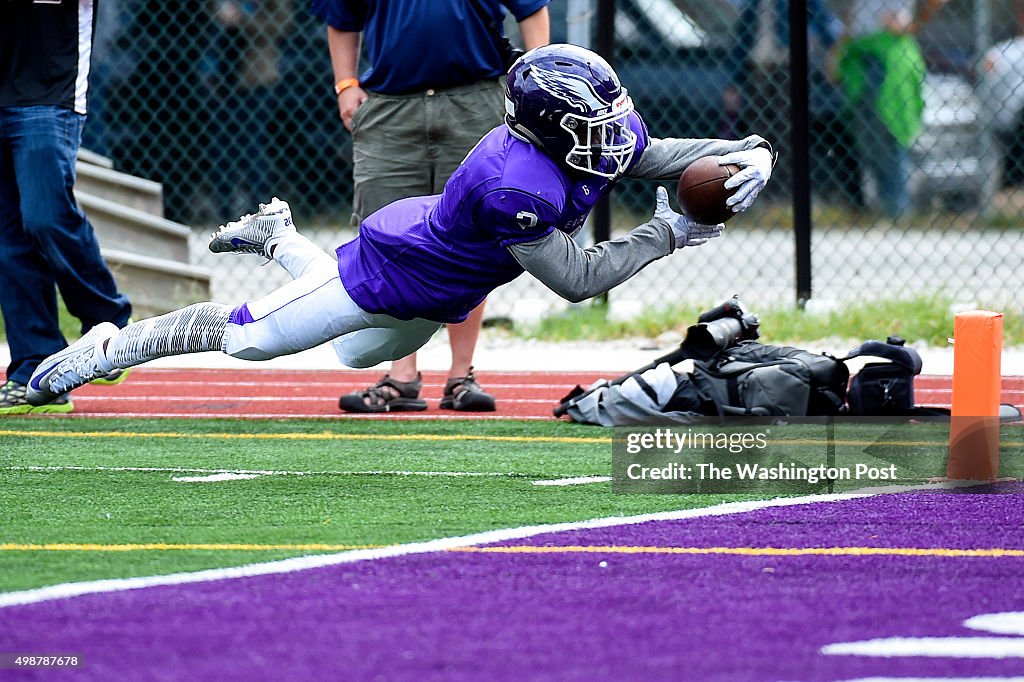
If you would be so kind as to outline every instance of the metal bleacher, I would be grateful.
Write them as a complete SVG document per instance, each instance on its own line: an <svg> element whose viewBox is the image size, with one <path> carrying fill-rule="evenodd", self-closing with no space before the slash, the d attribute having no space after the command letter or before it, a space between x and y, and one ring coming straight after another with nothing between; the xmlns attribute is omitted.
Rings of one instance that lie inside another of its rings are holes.
<svg viewBox="0 0 1024 682"><path fill-rule="evenodd" d="M197 301L210 300L210 270L191 264L189 252L190 227L164 218L162 186L158 183L114 170L110 159L82 149L79 154L77 168L76 198L95 229L103 257L115 275L120 289L131 298L136 318L164 313Z"/></svg>

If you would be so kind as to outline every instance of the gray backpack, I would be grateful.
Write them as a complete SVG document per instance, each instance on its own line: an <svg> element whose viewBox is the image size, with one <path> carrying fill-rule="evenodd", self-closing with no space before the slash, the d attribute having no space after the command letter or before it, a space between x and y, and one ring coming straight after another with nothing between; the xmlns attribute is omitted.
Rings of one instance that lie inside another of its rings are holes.
<svg viewBox="0 0 1024 682"><path fill-rule="evenodd" d="M825 354L817 354L795 347L767 345L749 341L725 350L708 361L695 361L691 380L706 402L714 405L720 415L787 416L818 416L840 414L845 403L849 372L844 362Z"/></svg>
<svg viewBox="0 0 1024 682"><path fill-rule="evenodd" d="M565 411L575 422L613 426L692 423L706 417L733 415L771 416L814 416L839 414L844 404L849 373L844 363L830 356L791 347L766 345L751 341L726 349L708 361L694 361L694 371L689 374L675 372L667 362L638 371L613 382L600 382L586 392L578 387L563 400Z"/></svg>

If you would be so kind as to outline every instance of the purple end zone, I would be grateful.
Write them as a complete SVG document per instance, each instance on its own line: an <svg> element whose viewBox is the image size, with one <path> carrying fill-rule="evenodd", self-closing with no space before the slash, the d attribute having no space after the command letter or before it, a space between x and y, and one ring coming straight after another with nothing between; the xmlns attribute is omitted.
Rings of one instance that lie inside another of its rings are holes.
<svg viewBox="0 0 1024 682"><path fill-rule="evenodd" d="M986 636L962 626L965 619L985 612L1024 611L1023 557L763 556L567 553L537 554L444 552L378 560L288 574L88 596L0 609L0 651L80 652L87 662L74 679L478 679L840 680L879 676L1004 676L1022 673L1024 659L827 656L819 652L827 644L890 637ZM888 547L1024 549L1021 496L948 493L902 494L759 510L742 514L545 535L509 545L584 545L716 547Z"/></svg>

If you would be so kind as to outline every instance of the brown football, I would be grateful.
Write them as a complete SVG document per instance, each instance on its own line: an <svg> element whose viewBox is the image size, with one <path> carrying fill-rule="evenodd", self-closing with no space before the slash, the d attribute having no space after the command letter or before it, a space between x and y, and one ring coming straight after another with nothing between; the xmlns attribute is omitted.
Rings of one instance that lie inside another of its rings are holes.
<svg viewBox="0 0 1024 682"><path fill-rule="evenodd" d="M677 185L677 201L682 212L699 223L711 225L722 223L736 215L726 204L726 200L737 188L725 189L724 182L741 169L735 164L719 165L715 157L708 156L698 159L689 165L682 174Z"/></svg>

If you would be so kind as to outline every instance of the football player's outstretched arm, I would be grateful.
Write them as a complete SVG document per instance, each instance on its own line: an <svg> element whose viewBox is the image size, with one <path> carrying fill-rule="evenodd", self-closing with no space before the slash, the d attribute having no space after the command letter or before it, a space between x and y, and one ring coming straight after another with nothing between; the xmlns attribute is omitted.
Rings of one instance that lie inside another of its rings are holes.
<svg viewBox="0 0 1024 682"><path fill-rule="evenodd" d="M709 156L721 156L735 152L751 150L762 147L771 152L771 146L762 136L752 135L740 140L672 138L651 138L650 143L640 158L627 173L627 176L655 180L678 180L684 170L697 159Z"/></svg>
<svg viewBox="0 0 1024 682"><path fill-rule="evenodd" d="M641 157L629 172L630 176L651 179L662 179L677 180L687 166L697 159L707 156L716 156L720 165L736 164L742 169L725 182L725 189L737 189L725 202L735 212L741 212L749 208L770 179L776 157L769 143L761 136L753 135L741 140L653 138Z"/></svg>
<svg viewBox="0 0 1024 682"><path fill-rule="evenodd" d="M523 268L560 296L572 302L579 302L605 292L630 278L650 262L670 254L677 248L700 245L721 233L722 225L708 226L698 224L672 210L669 205L667 192L664 187L658 187L655 213L651 220L635 228L623 237L582 249L564 231L555 230L535 241L510 245L508 249Z"/></svg>

